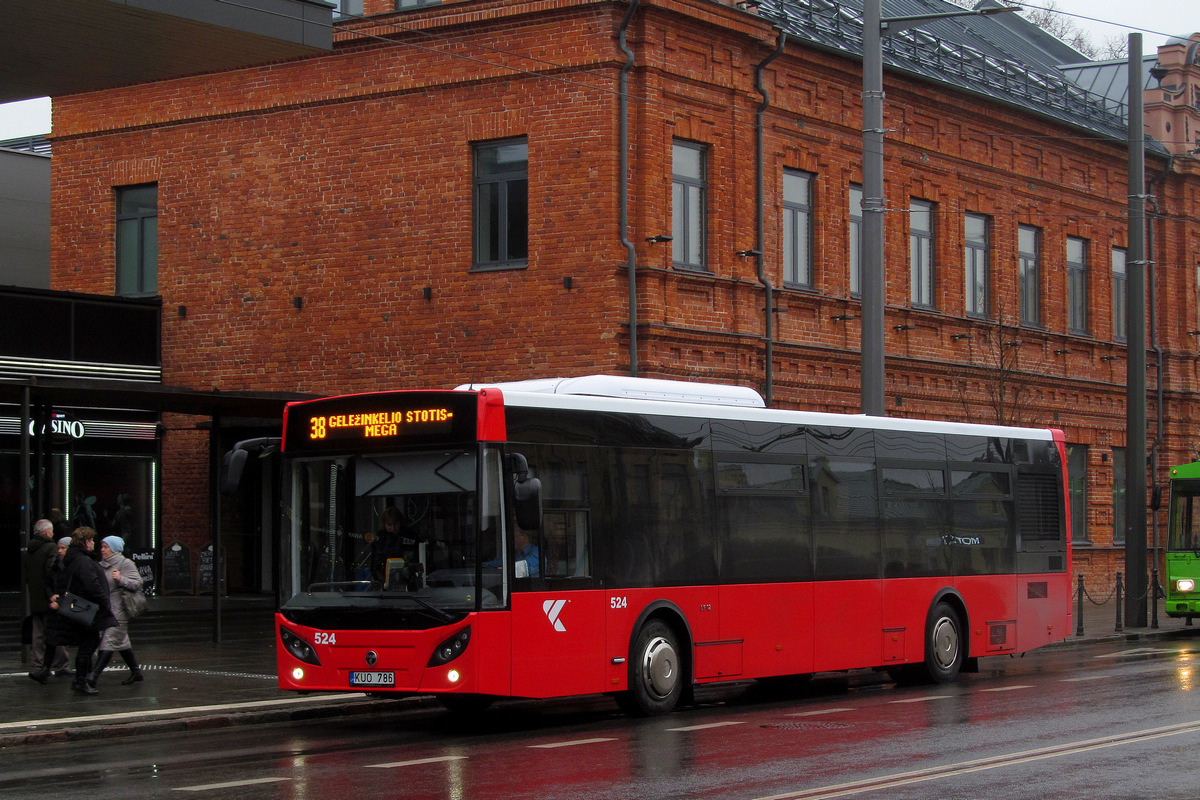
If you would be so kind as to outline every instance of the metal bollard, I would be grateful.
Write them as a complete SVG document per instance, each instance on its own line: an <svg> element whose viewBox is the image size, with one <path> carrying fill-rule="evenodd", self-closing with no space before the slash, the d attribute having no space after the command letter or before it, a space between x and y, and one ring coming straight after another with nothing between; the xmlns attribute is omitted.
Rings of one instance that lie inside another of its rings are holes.
<svg viewBox="0 0 1200 800"><path fill-rule="evenodd" d="M1077 606L1077 624L1076 637L1084 637L1084 624L1083 617L1085 588L1084 590L1084 577L1082 573L1078 575Z"/></svg>
<svg viewBox="0 0 1200 800"><path fill-rule="evenodd" d="M1116 574L1116 580L1115 595L1116 603L1115 632L1122 632L1123 629L1122 620L1123 596L1122 573L1118 571Z"/></svg>
<svg viewBox="0 0 1200 800"><path fill-rule="evenodd" d="M1159 579L1157 567L1152 569L1151 578L1151 623L1150 627L1156 630L1159 626L1158 621L1158 603L1160 595L1159 588Z"/></svg>

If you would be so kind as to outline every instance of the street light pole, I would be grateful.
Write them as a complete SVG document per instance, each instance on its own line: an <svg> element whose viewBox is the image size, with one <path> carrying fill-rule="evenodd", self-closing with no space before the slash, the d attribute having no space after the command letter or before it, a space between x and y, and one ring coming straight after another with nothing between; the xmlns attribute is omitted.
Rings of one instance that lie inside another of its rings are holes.
<svg viewBox="0 0 1200 800"><path fill-rule="evenodd" d="M983 16L1020 10L1014 6L887 18L882 17L881 0L863 0L863 148L862 161L863 183L861 261L860 267L862 315L861 334L861 413L874 416L885 416L884 381L884 337L886 290L884 217L885 208L884 175L884 151L882 53L882 36L938 19L961 16Z"/></svg>

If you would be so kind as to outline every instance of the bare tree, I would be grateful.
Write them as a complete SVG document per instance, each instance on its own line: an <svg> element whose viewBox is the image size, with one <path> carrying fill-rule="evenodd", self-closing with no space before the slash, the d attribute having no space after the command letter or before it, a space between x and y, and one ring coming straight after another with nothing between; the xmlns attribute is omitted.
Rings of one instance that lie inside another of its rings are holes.
<svg viewBox="0 0 1200 800"><path fill-rule="evenodd" d="M1042 0L1041 8L1027 8L1021 14L1024 18L1056 38L1077 50L1091 60L1112 60L1126 57L1127 42L1118 35L1108 37L1099 45L1069 16L1063 13L1055 0ZM955 5L967 8L974 8L977 4L977 0L947 0Z"/></svg>
<svg viewBox="0 0 1200 800"><path fill-rule="evenodd" d="M986 405L985 418L994 424L1021 426L1027 423L1030 410L1028 399L1029 386L1027 372L1034 366L1027 363L1022 370L1023 351L1026 343L1021 338L1022 331L1019 325L1004 322L1004 308L997 308L997 318L988 325L976 327L968 343L971 354L971 367L963 373L973 373L974 378L962 377L957 380L961 406L967 419L981 419L978 407L980 401ZM969 388L973 382L979 385L972 399ZM1030 357L1027 353L1023 359L1028 362Z"/></svg>

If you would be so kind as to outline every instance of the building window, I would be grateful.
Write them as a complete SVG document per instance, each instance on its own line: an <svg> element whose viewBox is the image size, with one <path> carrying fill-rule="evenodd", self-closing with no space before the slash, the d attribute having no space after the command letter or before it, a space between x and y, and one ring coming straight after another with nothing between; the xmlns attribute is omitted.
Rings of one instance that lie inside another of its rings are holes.
<svg viewBox="0 0 1200 800"><path fill-rule="evenodd" d="M116 190L117 217L116 224L116 294L125 296L138 295L153 295L157 293L157 262L158 258L157 233L157 185L146 185L120 188Z"/></svg>
<svg viewBox="0 0 1200 800"><path fill-rule="evenodd" d="M363 0L328 0L335 5L333 15L335 21L346 18L354 18L363 16Z"/></svg>
<svg viewBox="0 0 1200 800"><path fill-rule="evenodd" d="M705 243L704 239L706 204L706 153L704 147L694 143L676 140L673 146L673 170L672 201L673 223L672 257L674 265L679 268L705 270Z"/></svg>
<svg viewBox="0 0 1200 800"><path fill-rule="evenodd" d="M990 314L989 296L990 274L990 220L988 216L969 213L965 215L964 235L965 310L968 315L979 317L986 317Z"/></svg>
<svg viewBox="0 0 1200 800"><path fill-rule="evenodd" d="M442 0L397 0L396 6L397 10L404 10L408 9L439 5Z"/></svg>
<svg viewBox="0 0 1200 800"><path fill-rule="evenodd" d="M863 215L862 209L863 193L861 186L851 185L849 193L849 237L850 292L852 297L857 297L861 295L861 250Z"/></svg>
<svg viewBox="0 0 1200 800"><path fill-rule="evenodd" d="M1113 545L1125 545L1126 518L1127 474L1126 448L1122 447L1113 447Z"/></svg>
<svg viewBox="0 0 1200 800"><path fill-rule="evenodd" d="M812 176L808 173L785 169L783 177L783 245L784 281L786 285L810 289L813 285L812 267L811 222L812 215L811 196Z"/></svg>
<svg viewBox="0 0 1200 800"><path fill-rule="evenodd" d="M1040 306L1040 264L1041 230L1033 226L1021 225L1018 230L1019 292L1019 303L1020 323L1024 325L1041 325Z"/></svg>
<svg viewBox="0 0 1200 800"><path fill-rule="evenodd" d="M928 308L934 308L934 240L933 217L934 204L924 200L911 200L910 205L910 254L911 300L913 306Z"/></svg>
<svg viewBox="0 0 1200 800"><path fill-rule="evenodd" d="M474 262L478 269L500 269L526 266L528 257L528 144L525 138L475 144L474 149L475 179Z"/></svg>
<svg viewBox="0 0 1200 800"><path fill-rule="evenodd" d="M1068 331L1074 334L1088 334L1088 265L1087 261L1088 241L1077 237L1067 237L1066 248L1066 261L1068 281L1067 291L1068 313Z"/></svg>
<svg viewBox="0 0 1200 800"><path fill-rule="evenodd" d="M1112 288L1113 340L1123 342L1128 340L1128 290L1127 277L1126 250L1122 248L1112 248Z"/></svg>
<svg viewBox="0 0 1200 800"><path fill-rule="evenodd" d="M1073 541L1077 544L1090 543L1086 521L1087 481L1087 463L1088 449L1086 445L1075 445L1067 444L1068 488Z"/></svg>

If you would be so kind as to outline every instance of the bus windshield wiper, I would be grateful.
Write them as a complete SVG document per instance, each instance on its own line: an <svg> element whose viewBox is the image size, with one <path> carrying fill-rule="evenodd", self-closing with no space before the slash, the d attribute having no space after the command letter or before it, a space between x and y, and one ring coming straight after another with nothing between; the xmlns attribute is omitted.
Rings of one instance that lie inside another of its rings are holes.
<svg viewBox="0 0 1200 800"><path fill-rule="evenodd" d="M455 620L454 616L443 610L418 597L412 593L403 593L396 596L411 600L434 613L447 622L451 622Z"/></svg>

